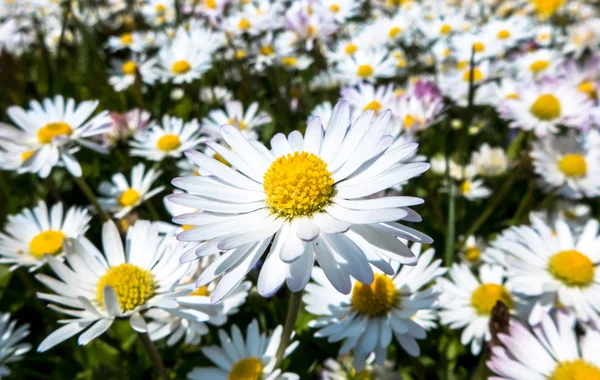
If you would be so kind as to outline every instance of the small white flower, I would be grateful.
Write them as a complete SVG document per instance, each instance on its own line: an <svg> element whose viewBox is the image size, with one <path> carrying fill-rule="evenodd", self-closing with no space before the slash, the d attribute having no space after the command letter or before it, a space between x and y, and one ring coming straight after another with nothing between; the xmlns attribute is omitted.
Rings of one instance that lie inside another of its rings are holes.
<svg viewBox="0 0 600 380"><path fill-rule="evenodd" d="M471 163L475 168L479 175L487 177L495 177L504 174L508 168L508 161L504 149L499 147L495 148L491 148L486 142L480 146L479 150L472 153L471 159Z"/></svg>
<svg viewBox="0 0 600 380"><path fill-rule="evenodd" d="M30 334L29 324L24 324L17 327L17 320L10 320L10 313L5 313L0 315L0 364L0 378L6 377L11 375L11 370L5 365L7 364L21 360L23 355L30 351L32 345L20 342Z"/></svg>
<svg viewBox="0 0 600 380"><path fill-rule="evenodd" d="M236 128L246 137L250 139L258 139L257 128L263 126L272 120L271 116L266 111L259 111L259 106L258 102L253 102L244 112L244 107L240 101L227 101L225 104L225 109L212 110L207 117L202 120L203 131L216 140L221 138L221 127L224 125L229 125Z"/></svg>

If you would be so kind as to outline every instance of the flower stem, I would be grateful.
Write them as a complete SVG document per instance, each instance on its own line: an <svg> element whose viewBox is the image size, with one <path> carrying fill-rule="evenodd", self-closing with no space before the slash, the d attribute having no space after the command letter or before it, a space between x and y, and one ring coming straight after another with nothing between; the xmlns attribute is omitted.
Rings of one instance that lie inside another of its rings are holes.
<svg viewBox="0 0 600 380"><path fill-rule="evenodd" d="M77 177L73 176L74 181L75 181L84 194L92 204L98 213L99 216L105 221L111 220L110 216L109 216L101 206L95 196L93 191L85 181L82 177Z"/></svg>
<svg viewBox="0 0 600 380"><path fill-rule="evenodd" d="M297 292L290 292L288 303L288 307L284 326L282 334L280 343L276 355L276 365L279 365L284 355L285 350L288 346L291 340L292 334L294 333L296 321L300 310L303 291Z"/></svg>
<svg viewBox="0 0 600 380"><path fill-rule="evenodd" d="M160 378L164 380L169 380L170 378L168 372L160 355L155 345L150 339L148 333L139 334L139 335L143 344L151 359L158 373Z"/></svg>
<svg viewBox="0 0 600 380"><path fill-rule="evenodd" d="M446 233L445 258L445 264L447 267L451 266L454 261L455 239L456 196L455 194L456 190L454 184L450 183L449 188L448 211L448 219Z"/></svg>

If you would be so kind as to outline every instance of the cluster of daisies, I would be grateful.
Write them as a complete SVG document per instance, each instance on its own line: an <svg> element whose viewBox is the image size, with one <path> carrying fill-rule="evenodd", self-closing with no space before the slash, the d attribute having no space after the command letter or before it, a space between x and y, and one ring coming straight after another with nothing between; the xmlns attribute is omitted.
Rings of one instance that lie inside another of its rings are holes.
<svg viewBox="0 0 600 380"><path fill-rule="evenodd" d="M35 97L27 104L8 104L2 112L0 127L0 170L61 190L63 181L87 197L88 205L69 205L69 199L39 200L2 221L0 263L36 279L37 298L63 317L58 328L35 344L40 354L71 338L82 346L105 335L116 320L125 320L142 338L164 349L195 345L213 366L196 366L186 375L191 379L273 380L317 376L323 379L399 379L403 373L419 379L442 373L420 358L446 363L448 377L457 363L431 347L457 343L473 365L455 376L465 376L473 370L502 379L600 380L600 223L597 218L600 183L600 18L597 8L583 1L548 0L466 1L257 0L107 0L91 6L79 1L24 0L0 2L0 51L16 63L43 57L58 64L93 38L103 78L83 77L82 82L100 80L111 98L86 99L74 94ZM8 313L0 317L0 376L11 373L7 365L30 351L28 325L17 326ZM227 322L259 297L285 299L289 302L284 325L270 326L260 312L244 323ZM309 336L330 348L324 360L304 369L289 364L304 355L305 338L294 334L298 314L307 315ZM160 373L163 364L150 349ZM110 172L94 170L101 163Z"/></svg>

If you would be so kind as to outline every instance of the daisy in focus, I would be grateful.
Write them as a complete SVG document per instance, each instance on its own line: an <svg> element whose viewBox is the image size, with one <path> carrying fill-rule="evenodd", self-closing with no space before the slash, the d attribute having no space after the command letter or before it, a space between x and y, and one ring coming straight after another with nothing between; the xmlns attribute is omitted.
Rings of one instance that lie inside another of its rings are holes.
<svg viewBox="0 0 600 380"><path fill-rule="evenodd" d="M218 366L216 367L195 367L186 377L191 380L203 380L208 378L216 380L241 379L288 380L299 380L298 376L292 373L282 373L281 369L275 368L277 364L276 354L281 338L282 326L277 326L270 335L260 333L257 320L253 320L247 327L245 340L237 325L232 325L231 336L223 330L219 330L219 338L221 346L202 347L202 353ZM287 357L297 346L299 342L295 342L286 347L283 357Z"/></svg>
<svg viewBox="0 0 600 380"><path fill-rule="evenodd" d="M221 134L221 126L226 125L230 125L238 129L246 138L254 140L258 138L258 128L273 121L271 117L266 111L260 111L258 102L253 102L245 111L241 102L233 100L225 102L225 109L219 109L209 112L208 116L202 120L202 125L203 131L213 138L218 140L222 139Z"/></svg>
<svg viewBox="0 0 600 380"><path fill-rule="evenodd" d="M418 357L421 353L416 339L426 339L426 328L420 324L416 316L417 312L430 310L437 307L437 292L431 288L425 289L432 281L447 271L440 267L442 260L433 260L435 250L429 249L422 254L420 244L416 244L411 248L420 259L415 267L404 266L398 271L399 264L381 261L373 282L369 286L353 280L352 294L340 294L329 282L320 268L314 268L312 277L315 282L308 284L303 298L308 312L321 318L309 322L310 327L319 328L314 337L327 337L330 342L344 341L340 350L340 356L354 350L354 368L359 372L363 370L368 356L375 352L376 363L383 364L387 354L387 348L394 335L403 350L413 357ZM396 272L394 276L386 275Z"/></svg>
<svg viewBox="0 0 600 380"><path fill-rule="evenodd" d="M186 123L181 119L164 115L162 121L162 125L155 123L147 130L141 131L134 135L134 139L130 143L132 148L130 152L132 156L140 156L151 161L160 161L168 157L178 158L182 156L184 151L195 148L204 140L200 135L200 127L198 123L195 119Z"/></svg>
<svg viewBox="0 0 600 380"><path fill-rule="evenodd" d="M489 323L492 311L497 302L501 302L513 313L517 302L515 296L504 286L504 273L502 267L485 264L478 269L479 274L478 278L472 273L469 267L463 264L454 264L448 272L451 279L441 278L437 280L442 292L439 299L442 309L439 313L440 321L443 325L447 325L452 329L460 329L464 328L461 334L461 344L470 346L472 355L479 355L484 342L491 340L491 334L489 328Z"/></svg>
<svg viewBox="0 0 600 380"><path fill-rule="evenodd" d="M60 257L64 254L63 245L64 238L77 238L87 231L91 217L85 209L77 207L72 207L64 214L62 202L55 204L49 211L45 202L40 201L34 209L24 209L20 214L8 216L4 234L0 232L0 263L11 264L11 271L21 266L29 267L30 271L34 271L47 263L47 257L51 256Z"/></svg>
<svg viewBox="0 0 600 380"><path fill-rule="evenodd" d="M507 275L507 287L510 291L529 297L532 305L528 320L530 325L536 325L541 322L543 317L557 307L565 308L574 314L580 322L600 324L600 305L596 302L600 289L600 253L597 249L600 245L599 221L593 219L586 222L580 233L575 232L564 220L557 220L549 224L534 215L530 215L532 226L524 225L511 228L505 231L494 241L489 249L489 254L493 257L503 257Z"/></svg>
<svg viewBox="0 0 600 380"><path fill-rule="evenodd" d="M102 153L107 152L100 146L87 138L104 133L108 130L111 122L108 112L104 111L92 117L99 103L98 101L84 101L77 105L73 99L64 100L63 96L57 96L53 99L47 98L41 102L31 101L29 111L16 106L9 107L6 112L10 118L19 128L14 128L4 124L0 125L0 138L9 140L29 147L37 146L30 158L26 160L23 166L26 171L37 173L43 178L47 177L54 166L64 166L73 176L80 177L83 173L80 165L73 155L79 149L78 144Z"/></svg>
<svg viewBox="0 0 600 380"><path fill-rule="evenodd" d="M98 198L99 204L116 218L121 218L128 214L133 209L160 192L165 189L163 185L151 190L152 185L159 177L161 173L159 170L151 169L145 173L145 166L142 162L132 168L131 175L131 182L128 182L125 176L121 173L117 173L112 176L112 183L104 181L100 184L98 191L103 197Z"/></svg>
<svg viewBox="0 0 600 380"><path fill-rule="evenodd" d="M201 287L219 276L219 282L211 297L215 303L244 279L273 241L258 280L258 292L264 296L272 296L285 282L292 291L302 290L309 280L315 257L334 287L346 295L352 290L351 276L365 284L371 284L375 278L370 263L376 266L388 259L402 264L415 265L418 258L398 237L428 244L433 241L427 236L397 222L409 216L412 221L416 213L408 207L423 203L421 198L398 196L369 199L365 198L421 174L430 167L427 163L402 161L416 151L417 144L409 144L392 148L393 138L384 134L391 115L388 110L375 117L372 110L366 111L351 124L349 104L342 101L336 105L325 134L319 118L310 120L305 136L294 130L288 137L279 133L271 139L271 151L259 142L247 140L237 128L227 125L222 127L223 138L231 149L210 141L206 145L230 163L230 167L200 152L186 152L200 169L213 174L209 176L176 178L171 183L189 193L168 196L172 202L204 211L184 214L174 218L174 222L198 227L179 233L178 238L183 241L203 242L195 253L200 257L220 253L220 257L199 276L196 285Z"/></svg>
<svg viewBox="0 0 600 380"><path fill-rule="evenodd" d="M540 325L534 328L532 333L523 325L516 321L512 321L507 334L498 334L502 345L493 346L491 359L487 361L487 366L498 375L493 379L510 380L528 379L535 380L555 379L560 380L573 380L578 379L595 380L600 378L600 332L593 329L587 329L582 337L578 339L575 327L575 318L565 313L560 312L556 314L556 322L548 315L544 316Z"/></svg>
<svg viewBox="0 0 600 380"><path fill-rule="evenodd" d="M30 351L32 345L20 342L30 334L29 324L24 324L17 327L17 320L10 320L11 316L10 313L5 313L0 315L0 364L0 377L11 376L11 371L6 364L18 361L22 359L23 355Z"/></svg>
<svg viewBox="0 0 600 380"><path fill-rule="evenodd" d="M136 332L145 333L149 328L140 312L153 307L169 309L177 309L175 298L180 294L172 291L188 268L172 259L172 255L180 249L182 244L172 236L163 237L155 224L147 221L139 221L128 230L124 246L115 224L110 220L104 224L102 230L103 254L87 238L65 240L66 264L53 257L49 257L49 264L57 278L42 274L36 275L36 278L55 293L37 293L39 298L51 302L49 307L70 317L63 321L64 326L50 334L38 347L38 352L44 352L65 340L85 330L78 338L79 345L85 345L105 332L112 324L116 318L128 319L131 326Z"/></svg>

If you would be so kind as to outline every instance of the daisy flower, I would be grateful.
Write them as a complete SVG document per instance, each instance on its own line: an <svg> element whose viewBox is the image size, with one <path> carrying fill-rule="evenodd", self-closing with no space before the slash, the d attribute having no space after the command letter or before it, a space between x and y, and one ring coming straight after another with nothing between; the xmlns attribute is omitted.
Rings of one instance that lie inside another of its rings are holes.
<svg viewBox="0 0 600 380"><path fill-rule="evenodd" d="M476 266L481 263L484 250L485 246L483 239L470 235L466 240L464 246L460 251L459 256L462 262L471 267Z"/></svg>
<svg viewBox="0 0 600 380"><path fill-rule="evenodd" d="M274 368L277 364L276 354L282 335L282 326L277 326L270 335L260 333L257 320L253 320L247 327L245 340L237 325L232 325L231 336L223 330L219 330L219 337L222 347L216 346L205 347L201 349L204 355L210 359L218 367L196 367L186 376L191 380L203 380L208 378L216 380L239 379L292 380L299 380L298 376L292 373L282 373L280 369ZM294 342L287 347L284 353L285 358L297 347L299 342Z"/></svg>
<svg viewBox="0 0 600 380"><path fill-rule="evenodd" d="M465 19L464 15L458 12L454 12L445 14L443 13L430 17L426 17L418 19L418 29L431 41L435 41L441 39L446 39L448 38L457 32L460 32L470 24Z"/></svg>
<svg viewBox="0 0 600 380"><path fill-rule="evenodd" d="M401 123L402 127L405 131L412 132L420 131L429 127L435 120L435 119L442 110L444 105L443 98L439 89L433 82L426 80L418 80L414 86L405 94L397 98L393 105L392 110Z"/></svg>
<svg viewBox="0 0 600 380"><path fill-rule="evenodd" d="M162 121L162 125L156 123L147 130L141 131L135 134L133 141L129 142L132 148L130 152L132 156L140 156L152 161L161 161L167 157L180 158L184 151L190 149L197 147L204 139L200 137L200 128L199 124L195 119L186 123L181 119L164 115Z"/></svg>
<svg viewBox="0 0 600 380"><path fill-rule="evenodd" d="M141 7L141 11L144 16L149 23L157 26L161 25L175 21L176 17L176 11L175 7L174 0L146 0Z"/></svg>
<svg viewBox="0 0 600 380"><path fill-rule="evenodd" d="M134 330L143 333L149 331L141 312L150 308L178 309L175 299L180 293L172 291L188 268L172 259L172 255L181 249L182 244L172 236L165 237L160 234L157 226L148 221L138 221L128 230L124 246L116 226L111 220L103 224L102 230L103 254L86 238L65 240L66 264L53 257L48 257L48 262L58 279L42 274L36 275L36 278L57 294L38 293L39 298L51 302L49 307L72 318L62 321L65 325L52 333L39 345L38 351L43 352L86 329L78 338L79 345L85 345L105 332L117 318L127 319ZM183 313L182 309L174 312Z"/></svg>
<svg viewBox="0 0 600 380"><path fill-rule="evenodd" d="M204 87L200 90L200 94L199 96L201 101L206 103L213 104L223 104L233 98L233 95L231 91L225 87L216 86L214 87Z"/></svg>
<svg viewBox="0 0 600 380"><path fill-rule="evenodd" d="M527 79L534 78L538 79L553 72L556 67L560 64L560 54L555 51L547 49L540 49L526 54L518 59L515 64L515 72L517 76L523 79Z"/></svg>
<svg viewBox="0 0 600 380"><path fill-rule="evenodd" d="M63 96L57 96L53 99L47 98L41 102L35 101L30 102L30 110L25 110L16 106L9 107L7 113L10 119L17 125L19 130L0 123L0 136L5 136L10 132L12 141L29 146L38 146L31 158L25 162L24 168L28 171L36 173L43 178L47 177L54 166L64 166L73 176L80 177L82 173L81 167L73 155L80 145L105 153L105 149L87 138L104 133L110 128L111 118L106 110L89 119L98 105L99 101L85 101L76 106L74 99L64 100Z"/></svg>
<svg viewBox="0 0 600 380"><path fill-rule="evenodd" d="M504 174L508 168L508 161L504 149L499 147L491 148L486 142L480 146L479 150L472 153L471 158L471 164L475 169L479 175L487 177L495 177Z"/></svg>
<svg viewBox="0 0 600 380"><path fill-rule="evenodd" d="M170 43L164 45L158 53L157 60L156 75L159 75L165 83L171 81L175 84L190 83L199 78L207 71L211 68L211 55L213 51L213 46L207 45L200 45L192 39L185 29L179 29Z"/></svg>
<svg viewBox="0 0 600 380"><path fill-rule="evenodd" d="M272 121L271 115L264 111L259 111L259 106L258 102L254 102L244 111L244 107L240 101L227 101L225 104L225 109L220 109L209 112L208 116L202 120L202 127L205 132L215 139L221 139L221 126L225 125L229 125L238 129L243 135L249 139L258 139L257 129Z"/></svg>
<svg viewBox="0 0 600 380"><path fill-rule="evenodd" d="M468 61L462 61L457 64L456 70L446 71L440 77L439 86L443 94L458 102L459 106L467 106L469 92L472 78L473 85L475 86L475 94L474 103L478 104L487 102L492 86L488 81L492 75L490 64L487 60L475 65L472 70Z"/></svg>
<svg viewBox="0 0 600 380"><path fill-rule="evenodd" d="M145 166L142 162L132 168L131 175L131 180L130 184L122 173L117 173L112 176L112 183L105 181L99 185L98 192L105 197L97 198L103 208L112 213L115 218L121 218L128 214L131 210L163 190L165 186L161 186L150 190L153 183L159 178L161 174L160 170L151 169L145 174Z"/></svg>
<svg viewBox="0 0 600 380"><path fill-rule="evenodd" d="M528 30L531 26L531 22L525 18L520 16L513 16L505 19L495 18L484 25L483 31L486 35L486 40L493 41L502 46L503 50L506 50L513 47L522 40L523 40L532 36Z"/></svg>
<svg viewBox="0 0 600 380"><path fill-rule="evenodd" d="M600 25L598 23L596 18L593 22L578 23L567 28L567 41L562 49L563 54L568 54L573 53L574 57L577 58L582 55L584 51L588 50L593 51L600 41L600 32L598 29Z"/></svg>
<svg viewBox="0 0 600 380"><path fill-rule="evenodd" d="M415 267L404 266L398 271L399 264L395 263L380 262L378 266L387 273L398 272L393 276L388 276L380 271L376 272L374 281L368 286L354 280L351 294L340 294L328 281L323 271L319 267L313 270L312 278L315 282L307 285L303 298L308 312L321 318L309 322L309 326L319 328L314 337L327 337L329 342L344 340L339 354L342 355L354 349L354 367L359 372L363 370L367 357L374 352L377 364L383 364L387 354L387 348L394 335L402 348L411 356L416 357L420 355L420 349L416 339L426 339L426 329L413 319L418 310L434 309L437 305L437 294L432 288L424 289L429 283L446 272L445 268L440 268L441 260L433 260L435 252L432 248L420 255L421 247L419 243L412 246L414 254L421 257Z"/></svg>
<svg viewBox="0 0 600 380"><path fill-rule="evenodd" d="M311 119L305 137L295 130L287 138L282 134L275 135L271 141L271 151L259 142L247 140L237 128L227 125L222 127L223 138L231 149L210 141L206 144L233 166L229 167L199 152L187 152L188 156L203 170L210 172L211 176L175 178L172 183L190 194L172 194L169 199L173 202L204 211L186 214L174 218L175 223L199 226L177 236L184 241L204 241L195 253L200 256L223 252L220 257L201 274L196 285L201 286L220 276L220 280L211 299L216 302L245 277L273 241L258 280L258 292L264 296L271 296L286 282L292 291L302 290L309 279L315 256L334 287L346 295L352 288L350 275L363 283L370 284L375 279L369 263L379 265L385 258L404 264L415 265L418 258L396 236L428 244L433 241L424 234L394 221L403 219L416 220L414 211L407 207L423 203L420 198L399 196L370 199L365 198L420 174L430 167L425 163L405 163L404 159L416 150L417 143L391 148L393 137L384 135L391 114L387 111L375 117L370 109L351 124L349 104L342 100L335 107L325 134L318 118Z"/></svg>
<svg viewBox="0 0 600 380"><path fill-rule="evenodd" d="M21 135L19 132L10 127L2 130L2 123L0 123L0 168L4 170L15 171L19 173L27 172L27 165L28 161L34 154L39 144L37 144L30 146L21 143L17 140ZM16 140L8 139L4 140L3 138L16 138Z"/></svg>
<svg viewBox="0 0 600 380"><path fill-rule="evenodd" d="M485 187L484 180L477 178L477 169L472 165L470 164L463 168L462 172L462 176L458 179L460 180L460 184L458 188L460 194L470 201L474 201L479 199L486 198L490 196L492 192L489 188Z"/></svg>
<svg viewBox="0 0 600 380"><path fill-rule="evenodd" d="M356 0L323 0L320 5L330 12L332 17L338 22L342 24L348 19L354 17L359 9L360 5L360 2Z"/></svg>
<svg viewBox="0 0 600 380"><path fill-rule="evenodd" d="M113 111L110 115L112 120L109 131L100 136L105 146L115 146L120 142L125 142L134 134L147 129L150 124L151 114L147 111L140 109L133 109L121 114Z"/></svg>
<svg viewBox="0 0 600 380"><path fill-rule="evenodd" d="M132 59L123 61L115 60L111 62L112 68L108 81L111 86L118 92L124 91L125 90L134 84L137 77L138 71L143 81L148 84L153 84L157 77L152 67L155 61L149 60L142 62Z"/></svg>
<svg viewBox="0 0 600 380"><path fill-rule="evenodd" d="M547 136L534 143L530 155L533 160L534 171L539 175L547 192L557 188L559 194L571 199L580 199L586 197L595 197L600 195L600 167L595 163L600 162L600 147L591 143L587 133L583 133L578 136L573 133L563 136Z"/></svg>
<svg viewBox="0 0 600 380"><path fill-rule="evenodd" d="M559 125L576 128L585 124L590 115L591 103L587 96L568 83L560 81L545 81L539 83L532 83L521 87L516 97L505 100L499 110L503 118L511 120L510 127L515 128L520 128L527 131L533 130L538 137L557 133Z"/></svg>
<svg viewBox="0 0 600 380"><path fill-rule="evenodd" d="M386 78L393 77L396 73L396 63L393 57L388 54L387 48L381 48L374 50L362 51L358 51L353 56L345 58L337 62L336 69L339 75L345 77L351 83L357 83L361 81L366 81L373 82L379 78Z"/></svg>
<svg viewBox="0 0 600 380"><path fill-rule="evenodd" d="M352 358L347 355L338 358L337 360L332 358L324 360L323 369L320 374L320 380L345 380L366 379L389 380L401 380L401 376L399 372L394 369L394 363L390 361L385 361L383 365L374 365L375 356L374 354L369 356L365 368L361 371L357 373L356 369L352 365Z"/></svg>
<svg viewBox="0 0 600 380"><path fill-rule="evenodd" d="M107 46L112 52L124 49L130 49L134 42L134 38L135 34L126 32L118 36L110 36L108 39Z"/></svg>
<svg viewBox="0 0 600 380"><path fill-rule="evenodd" d="M367 110L373 110L376 116L380 112L392 108L394 97L392 84L385 86L376 86L367 82L359 82L356 87L353 86L340 89L340 96L353 108L353 119L354 119Z"/></svg>
<svg viewBox="0 0 600 380"><path fill-rule="evenodd" d="M17 320L10 320L10 313L5 313L0 315L0 364L0 377L11 376L11 370L5 365L7 364L21 360L23 355L30 351L32 345L25 343L20 343L24 338L28 336L30 332L29 328L29 324L24 324L17 327Z"/></svg>
<svg viewBox="0 0 600 380"><path fill-rule="evenodd" d="M64 216L62 203L55 204L49 212L45 202L40 201L34 209L24 209L20 214L8 216L4 234L0 232L0 263L11 264L11 271L21 266L29 267L32 272L47 263L47 256L62 256L64 252L63 247L63 239L68 238L76 238L82 235L87 231L91 217L84 208L70 207Z"/></svg>
<svg viewBox="0 0 600 380"><path fill-rule="evenodd" d="M587 329L582 337L578 340L575 328L575 319L567 314L560 312L556 314L556 323L550 316L546 315L539 326L533 328L533 334L523 324L512 320L507 334L499 334L498 337L502 345L493 346L491 359L487 363L488 368L498 375L490 378L496 380L515 380L524 379L537 380L554 379L559 380L584 379L589 380L600 379L600 331L591 329Z"/></svg>
<svg viewBox="0 0 600 380"><path fill-rule="evenodd" d="M534 215L530 215L531 226L523 225L507 229L494 241L489 249L491 255L503 256L508 279L507 286L510 290L530 297L533 306L529 316L529 324L536 325L541 321L543 316L559 305L568 309L583 323L593 322L600 326L600 304L596 301L600 292L600 252L597 248L600 243L599 224L597 220L589 220L580 232L576 233L565 221L558 219L548 224Z"/></svg>
<svg viewBox="0 0 600 380"><path fill-rule="evenodd" d="M479 355L484 341L488 342L491 338L489 323L492 311L497 302L501 302L513 312L515 307L516 298L504 285L504 272L502 267L485 264L479 268L479 278L477 278L465 264L454 264L449 271L450 279L443 278L437 279L442 293L439 298L442 309L439 313L441 323L448 326L452 329L464 329L461 334L461 344L466 345L470 344L472 355Z"/></svg>

